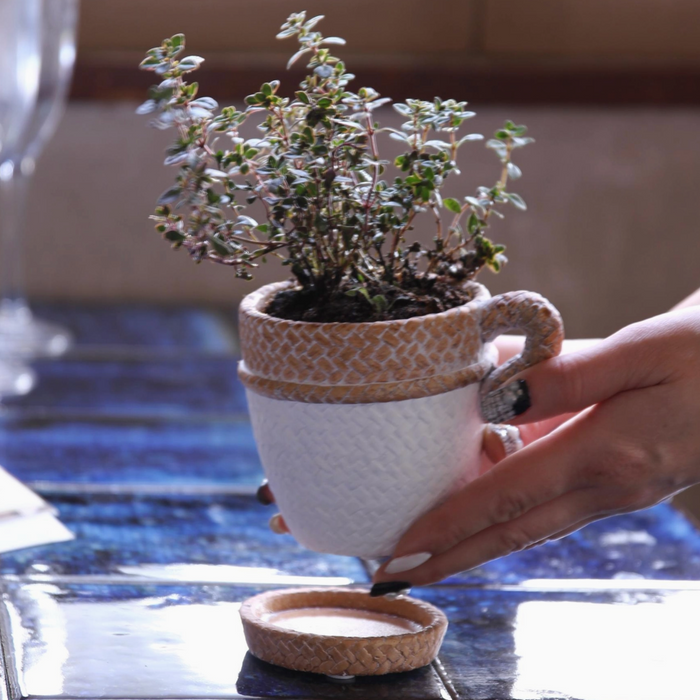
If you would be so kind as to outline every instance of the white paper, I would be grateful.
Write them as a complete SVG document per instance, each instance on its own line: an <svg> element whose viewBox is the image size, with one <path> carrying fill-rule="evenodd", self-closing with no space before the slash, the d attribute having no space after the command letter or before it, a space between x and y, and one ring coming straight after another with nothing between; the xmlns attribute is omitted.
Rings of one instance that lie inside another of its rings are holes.
<svg viewBox="0 0 700 700"><path fill-rule="evenodd" d="M3 553L35 546L68 541L74 538L73 534L53 515L49 512L41 512L35 515L0 520L0 553Z"/></svg>
<svg viewBox="0 0 700 700"><path fill-rule="evenodd" d="M35 493L12 476L0 468L0 553L41 545L71 540L74 536L55 516L55 510Z"/></svg>

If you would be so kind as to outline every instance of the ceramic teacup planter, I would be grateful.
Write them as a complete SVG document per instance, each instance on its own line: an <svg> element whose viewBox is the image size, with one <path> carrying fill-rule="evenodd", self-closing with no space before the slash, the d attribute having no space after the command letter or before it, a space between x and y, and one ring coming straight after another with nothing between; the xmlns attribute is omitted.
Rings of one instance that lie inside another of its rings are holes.
<svg viewBox="0 0 700 700"><path fill-rule="evenodd" d="M297 541L315 551L368 558L390 555L402 533L415 519L444 499L450 491L478 476L483 422L479 408L480 390L495 388L525 368L559 353L564 331L559 313L546 299L532 292L512 292L491 298L485 287L472 282L473 299L467 304L436 314L395 321L359 323L311 323L278 319L264 312L271 299L290 282L264 286L244 298L239 313L242 356L239 373L247 392L254 433L264 468L280 510ZM510 330L524 333L528 339L523 353L494 370L497 353L489 341Z"/></svg>
<svg viewBox="0 0 700 700"><path fill-rule="evenodd" d="M276 36L299 44L287 66L306 64L306 74L291 98L278 79L263 83L259 91L246 97L244 108L220 107L188 79L204 59L183 54L186 36L178 33L148 51L140 66L159 78L139 112L154 115L153 125L178 132L164 163L178 167L174 185L161 195L153 218L157 229L175 248L184 249L197 263L206 260L230 267L238 278L251 279L259 263L278 258L295 279L295 292L275 298L274 313L267 314L268 304L285 285L269 285L246 297L241 307L240 326L243 356L239 374L245 385L260 455L278 504L296 539L313 550L366 557L390 555L400 535L414 519L477 474L483 424L479 409L479 393L559 350L562 334L559 314L543 298L523 291L490 299L486 289L471 281L471 296L461 286L487 268L497 273L506 262L504 246L491 240L491 226L508 209L526 209L524 199L510 188L523 174L513 155L531 142L526 126L507 120L485 144L499 162L496 181L456 198L439 194L446 182L459 174L459 153L484 137L460 131L475 114L463 99L393 101L370 87L353 88L355 77L331 50L345 41L318 31L322 16L307 17L304 11L290 14ZM493 372L495 352L488 343L500 333L518 329L529 337L522 355ZM434 220L435 232L429 242L410 239L419 216ZM380 124L377 114L390 103L401 118L400 128ZM381 157L384 139L401 143L401 153L389 160ZM245 136L255 125L257 138Z"/></svg>

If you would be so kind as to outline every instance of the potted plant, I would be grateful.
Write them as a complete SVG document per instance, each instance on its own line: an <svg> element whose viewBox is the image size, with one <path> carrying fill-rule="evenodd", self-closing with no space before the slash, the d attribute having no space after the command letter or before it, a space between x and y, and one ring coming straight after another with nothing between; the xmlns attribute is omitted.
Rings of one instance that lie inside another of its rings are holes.
<svg viewBox="0 0 700 700"><path fill-rule="evenodd" d="M387 556L410 523L455 488L476 476L481 446L480 391L494 388L528 366L559 352L563 334L559 313L544 299L530 292L516 292L493 297L473 279L484 266L497 272L505 262L504 247L491 241L486 230L506 205L525 210L525 203L508 185L522 174L511 158L515 150L531 142L524 127L508 121L486 144L500 160L500 178L461 200L440 196L445 180L458 170L458 151L482 136L458 132L472 115L465 102L409 100L392 106L406 121L399 130L378 125L374 110L391 102L370 88L349 89L353 77L328 47L345 43L340 37L325 37L315 29L322 17L307 18L303 12L289 16L277 38L297 38L300 47L288 62L307 61L309 71L292 98L280 95L280 81L271 81L246 98L246 108L219 107L212 98L198 96L198 85L185 80L204 60L198 56L183 56L185 37L179 33L148 52L140 67L161 77L138 112L153 113L157 128L175 128L178 138L168 150L165 164L179 167L175 185L160 197L154 218L157 230L176 248L184 248L197 263L206 260L230 266L237 277L249 280L259 263L276 256L290 271L292 280L261 287L242 300L239 318L242 355L238 374L246 388L254 432L265 471L287 524L299 542L314 550L363 557ZM523 354L494 370L497 355L489 341L514 328L529 336ZM409 239L416 216L433 217L436 232L430 247ZM391 163L380 156L380 140L387 137L401 142L405 151ZM257 118L259 135L251 139L240 135L245 122ZM260 206L265 218L259 224L246 208Z"/></svg>

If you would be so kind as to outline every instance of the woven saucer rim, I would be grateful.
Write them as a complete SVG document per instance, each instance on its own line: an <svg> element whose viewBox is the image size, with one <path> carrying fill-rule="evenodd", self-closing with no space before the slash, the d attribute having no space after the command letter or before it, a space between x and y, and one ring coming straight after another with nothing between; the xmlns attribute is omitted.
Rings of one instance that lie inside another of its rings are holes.
<svg viewBox="0 0 700 700"><path fill-rule="evenodd" d="M341 641L354 638L341 635L328 635L290 630L265 621L251 613L252 606L262 599L272 599L289 595L308 593L314 593L363 594L369 596L369 589L348 589L336 587L303 587L301 588L267 591L256 595L246 600L240 608L240 615L244 624L250 624L273 634L283 636L293 640L302 635L319 639ZM413 636L422 636L439 632L442 625L447 626L448 622L446 615L437 607L427 602L413 598L405 597L401 601L431 614L432 619L428 625L412 620L415 623L421 625L420 629L399 634L361 637L356 638L366 642L397 639ZM352 609L372 611L366 608L347 608ZM384 600L390 605L395 601ZM382 611L386 614L393 614L388 611ZM395 616L410 619L402 615ZM321 607L333 607L331 606L317 606Z"/></svg>

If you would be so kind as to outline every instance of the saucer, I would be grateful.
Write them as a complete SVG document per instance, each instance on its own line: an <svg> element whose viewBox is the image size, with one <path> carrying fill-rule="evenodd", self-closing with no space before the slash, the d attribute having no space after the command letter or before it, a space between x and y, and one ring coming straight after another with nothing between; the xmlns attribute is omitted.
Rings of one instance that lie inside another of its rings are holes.
<svg viewBox="0 0 700 700"><path fill-rule="evenodd" d="M270 591L253 597L243 603L240 612L246 639L250 652L263 661L290 669L344 678L361 675L381 675L412 670L430 663L438 653L447 625L447 619L439 609L425 602L402 596L392 600L381 597L371 598L367 589L331 588L302 588Z"/></svg>

